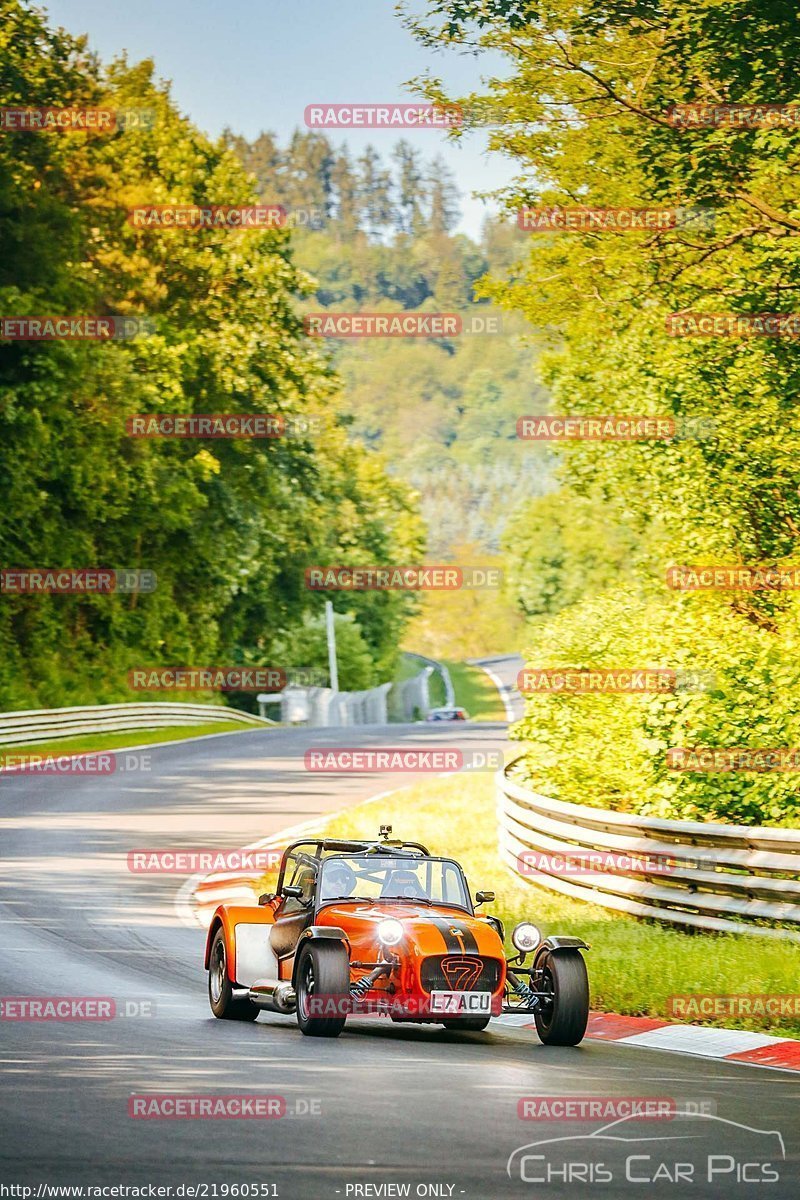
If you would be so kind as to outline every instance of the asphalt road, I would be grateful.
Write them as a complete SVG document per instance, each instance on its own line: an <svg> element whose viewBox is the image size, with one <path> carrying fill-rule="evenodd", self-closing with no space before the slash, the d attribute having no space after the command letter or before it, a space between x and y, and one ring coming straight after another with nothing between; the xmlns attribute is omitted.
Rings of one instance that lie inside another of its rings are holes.
<svg viewBox="0 0 800 1200"><path fill-rule="evenodd" d="M499 684L506 708L509 720L517 720L523 716L524 704L522 697L517 688L517 680L519 671L524 667L524 659L517 654L486 657L470 660L474 664L481 667Z"/></svg>
<svg viewBox="0 0 800 1200"><path fill-rule="evenodd" d="M176 900L181 878L129 874L125 856L134 847L235 847L408 781L398 776L312 776L303 770L303 752L308 746L430 744L486 749L504 745L504 726L420 726L340 731L270 730L151 750L151 770L93 778L0 777L2 992L5 997L112 997L125 1015L106 1022L1 1021L0 1184L32 1186L47 1185L170 1185L177 1197L179 1185L205 1185L196 1195L226 1196L225 1185L268 1185L248 1194L308 1198L420 1195L492 1200L505 1196L767 1196L781 1199L800 1194L800 1078L789 1074L591 1041L573 1049L545 1048L530 1031L494 1026L484 1034L458 1035L433 1028L353 1022L336 1042L302 1038L293 1019L262 1015L254 1025L215 1021L208 1010L201 960L204 933L181 922ZM599 1124L520 1120L517 1105L522 1096L668 1097L716 1109L717 1119L641 1123L613 1131L631 1140L553 1143L513 1158L511 1178L506 1172L509 1155L530 1142L590 1134ZM135 1120L127 1115L130 1094L255 1094L284 1096L289 1112L276 1120ZM655 1174L675 1176L675 1162L683 1164L683 1182L648 1183ZM726 1122L781 1133L786 1155L774 1135L748 1132ZM715 1155L716 1182L705 1184L707 1154ZM775 1169L777 1182L752 1182Z"/></svg>

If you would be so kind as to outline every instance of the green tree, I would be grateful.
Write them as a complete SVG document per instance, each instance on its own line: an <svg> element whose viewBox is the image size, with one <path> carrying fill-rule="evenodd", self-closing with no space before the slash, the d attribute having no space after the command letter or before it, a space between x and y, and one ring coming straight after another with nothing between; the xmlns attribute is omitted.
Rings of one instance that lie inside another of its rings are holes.
<svg viewBox="0 0 800 1200"><path fill-rule="evenodd" d="M332 214L334 203L334 154L332 146L323 133L295 130L286 149L284 159L284 175L286 194L292 207L323 212L326 219Z"/></svg>
<svg viewBox="0 0 800 1200"><path fill-rule="evenodd" d="M0 473L4 480L0 559L6 567L133 567L155 571L159 587L150 595L0 597L0 693L3 707L129 698L125 671L131 665L273 661L273 648L319 602L303 584L306 565L380 554L389 562L421 554L421 527L409 492L363 449L350 444L340 418L338 386L320 346L306 338L295 304L308 282L293 262L289 232L138 228L125 219L131 207L165 203L249 205L256 199L252 180L225 141L211 142L178 113L166 87L154 82L152 63L99 65L81 41L49 29L42 16L13 1L3 5L2 104L21 106L85 104L152 109L153 126L103 135L14 132L0 139L0 310L7 314L115 314L149 318L153 335L128 341L9 343L0 346ZM145 440L126 437L125 422L132 414L232 412L277 414L296 423L324 415L322 432L264 440ZM409 600L394 595L362 598L358 618L375 663L389 678Z"/></svg>
<svg viewBox="0 0 800 1200"><path fill-rule="evenodd" d="M234 134L229 128L222 132L225 145L241 159L246 170L255 175L259 197L263 202L291 204L294 200L294 195L290 199L285 190L285 159L274 135L263 130L251 144L242 137Z"/></svg>
<svg viewBox="0 0 800 1200"><path fill-rule="evenodd" d="M370 144L358 160L358 196L363 228L371 237L378 237L391 227L394 215L392 200L392 183L390 171L385 168L377 151Z"/></svg>
<svg viewBox="0 0 800 1200"><path fill-rule="evenodd" d="M532 499L517 508L503 531L502 545L505 555L507 585L521 611L528 617L550 616L581 601L584 597L598 594L616 586L637 589L637 553L645 534L627 525L615 525L609 521L607 506L601 496L583 496L563 489Z"/></svg>
<svg viewBox="0 0 800 1200"><path fill-rule="evenodd" d="M440 237L444 234L450 233L459 220L460 214L458 205L459 193L452 174L441 155L436 155L431 164L428 177L428 194L430 210L429 227L431 234L435 237Z"/></svg>
<svg viewBox="0 0 800 1200"><path fill-rule="evenodd" d="M369 647L354 616L346 612L336 612L334 622L335 628L338 680L340 691L359 691L387 681L378 672ZM299 627L293 630L290 638L275 649L281 662L291 668L316 668L324 678L328 671L327 633L324 613L307 613Z"/></svg>
<svg viewBox="0 0 800 1200"><path fill-rule="evenodd" d="M339 234L347 241L353 238L359 226L360 216L360 200L357 180L349 153L344 147L336 156L331 171L331 181L336 203L335 215Z"/></svg>
<svg viewBox="0 0 800 1200"><path fill-rule="evenodd" d="M397 216L397 231L408 235L418 235L425 225L425 205L427 199L424 176L420 153L406 139L401 139L394 148L393 156L397 169L397 191L395 208Z"/></svg>
<svg viewBox="0 0 800 1200"><path fill-rule="evenodd" d="M684 129L670 115L673 104L759 104L794 101L800 32L793 5L749 0L665 0L657 5L563 0L544 6L521 0L434 0L425 19L410 21L424 41L502 53L509 69L493 78L487 94L460 98L469 113L492 112L490 145L519 162L520 176L507 195L507 208L670 208L677 218L665 226L622 233L602 229L530 234L527 260L482 290L500 304L525 315L547 348L539 367L557 413L663 415L707 433L631 445L580 441L564 448L564 478L570 494L601 495L608 527L646 531L637 544L637 602L623 578L597 597L585 596L536 633L546 647L563 646L567 665L594 665L584 631L615 620L615 628L594 651L614 654L621 667L656 647L662 665L723 666L728 680L714 699L627 704L610 696L587 706L584 697L563 697L548 728L549 750L541 742L543 700L531 700L517 734L536 743L530 772L547 774L562 795L616 794L616 804L641 806L657 778L665 810L778 821L796 812L789 791L773 777L664 781L668 738L691 736L712 745L783 745L794 733L789 716L799 691L794 644L798 606L795 594L773 590L684 597L668 592L664 575L669 562L796 563L800 558L800 442L793 417L800 394L800 369L794 338L674 337L674 313L791 313L799 283L800 131L795 124L760 128L731 127L715 122ZM609 729L624 763L622 783L598 793L597 747ZM447 100L439 80L424 85L430 99ZM663 632L656 646L647 632L654 618ZM610 715L626 707L627 733ZM783 690L776 704L770 679L773 672Z"/></svg>

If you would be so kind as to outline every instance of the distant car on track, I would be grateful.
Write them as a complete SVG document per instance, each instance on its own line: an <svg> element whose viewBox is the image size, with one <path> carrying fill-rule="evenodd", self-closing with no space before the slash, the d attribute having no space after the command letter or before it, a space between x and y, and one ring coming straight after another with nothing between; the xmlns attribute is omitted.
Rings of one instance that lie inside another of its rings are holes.
<svg viewBox="0 0 800 1200"><path fill-rule="evenodd" d="M391 826L382 826L379 840L372 842L317 838L294 842L283 852L276 893L261 896L258 907L222 904L217 908L208 932L205 956L211 1008L217 1018L253 1021L262 1010L295 1015L303 1034L336 1038L350 1016L377 1013L398 1021L437 1023L450 1030L481 1031L493 1014L530 1013L543 1043L573 1046L582 1040L588 1020L589 988L582 951L589 947L577 937L541 937L536 926L524 921L510 935L516 953L507 959L499 919L476 914L475 906L494 900L494 892L477 892L473 904L463 870L455 860L433 856L420 843L391 840Z"/></svg>
<svg viewBox="0 0 800 1200"><path fill-rule="evenodd" d="M463 708L459 707L441 707L430 710L426 716L425 720L430 722L435 721L464 721L468 720L469 716L468 712Z"/></svg>

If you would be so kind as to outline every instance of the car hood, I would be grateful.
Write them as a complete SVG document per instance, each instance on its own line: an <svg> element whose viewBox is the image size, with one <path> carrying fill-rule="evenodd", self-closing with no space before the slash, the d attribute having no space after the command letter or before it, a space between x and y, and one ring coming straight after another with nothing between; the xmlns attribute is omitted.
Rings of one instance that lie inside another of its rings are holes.
<svg viewBox="0 0 800 1200"><path fill-rule="evenodd" d="M363 945L365 949L378 943L377 926L387 918L397 919L403 924L406 935L396 950L422 955L469 954L504 958L503 946L499 935L486 918L473 916L460 909L443 906L430 907L422 904L409 903L368 903L338 904L334 902L321 910L315 923L343 928L354 945Z"/></svg>

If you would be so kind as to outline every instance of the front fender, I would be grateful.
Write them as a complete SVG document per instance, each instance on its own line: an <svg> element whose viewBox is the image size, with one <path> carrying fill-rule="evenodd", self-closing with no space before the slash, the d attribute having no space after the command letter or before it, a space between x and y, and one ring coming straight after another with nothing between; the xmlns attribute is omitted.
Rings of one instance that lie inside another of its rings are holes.
<svg viewBox="0 0 800 1200"><path fill-rule="evenodd" d="M298 965L302 948L307 942L320 941L337 942L343 945L350 960L351 950L350 943L344 930L340 927L320 925L311 925L304 930L298 940L294 956L292 971L292 983L296 986Z"/></svg>
<svg viewBox="0 0 800 1200"><path fill-rule="evenodd" d="M298 950L305 941L313 939L317 940L321 939L341 941L345 944L349 953L349 940L345 932L342 928L334 926L318 925L311 925L302 932L298 941Z"/></svg>
<svg viewBox="0 0 800 1200"><path fill-rule="evenodd" d="M586 950L590 949L589 945L580 938L567 936L548 936L536 949L534 961L534 970L538 967L545 958L555 953L577 950Z"/></svg>

